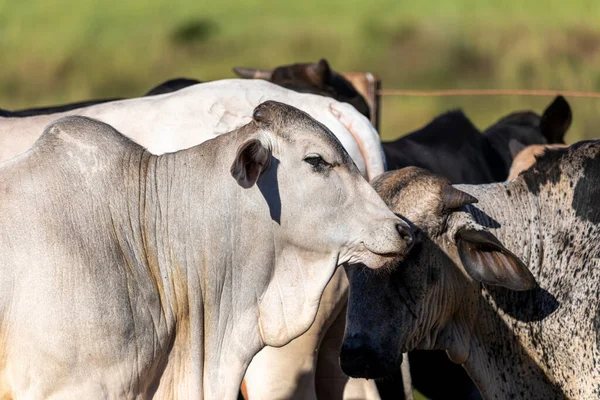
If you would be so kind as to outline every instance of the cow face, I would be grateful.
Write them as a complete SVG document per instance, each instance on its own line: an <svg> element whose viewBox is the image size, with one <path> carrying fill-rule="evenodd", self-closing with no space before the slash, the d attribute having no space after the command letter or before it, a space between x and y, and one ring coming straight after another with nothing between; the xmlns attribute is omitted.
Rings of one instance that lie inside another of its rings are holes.
<svg viewBox="0 0 600 400"><path fill-rule="evenodd" d="M248 68L234 68L234 72L239 76L243 78L247 78L264 79L291 90L299 92L316 94L333 98L341 102L345 102L354 106L358 111L369 119L370 115L369 107L365 100L347 80L339 74L332 70L325 59L321 59L318 63L301 63L277 67L273 70L263 70Z"/></svg>
<svg viewBox="0 0 600 400"><path fill-rule="evenodd" d="M487 129L484 133L489 142L502 158L507 168L512 164L514 149L517 145L521 147L538 144L564 144L564 137L572 121L572 113L568 102L561 96L557 96L553 102L547 107L541 117L537 114L532 112L519 112L508 115Z"/></svg>
<svg viewBox="0 0 600 400"><path fill-rule="evenodd" d="M307 330L315 314L306 313L307 301L315 312L322 291L339 264L360 262L371 268L380 268L403 256L412 244L413 237L408 225L393 214L363 177L335 136L325 127L301 111L284 104L268 101L255 108L253 121L247 126L247 137L238 150L231 168L232 175L243 188L252 192L268 204L268 241L274 244L275 268L269 277L268 289L260 300L262 333L267 345L282 345L278 338L292 336L281 330L289 331L301 321ZM256 238L263 228L256 226Z"/></svg>
<svg viewBox="0 0 600 400"><path fill-rule="evenodd" d="M392 210L411 221L416 238L414 247L405 258L387 272L369 271L363 267L355 265L347 267L350 289L346 331L341 354L342 369L349 375L371 378L383 377L396 371L400 363L402 353L417 348L425 349L446 348L454 361L461 363L467 344L455 339L466 335L457 335L455 330L469 327L464 319L474 308L480 283L504 286L514 290L525 290L535 286L534 278L520 260L509 251L488 231L461 208L478 200L452 187L447 181L424 170L410 167L402 170L384 174L375 180L373 185Z"/></svg>

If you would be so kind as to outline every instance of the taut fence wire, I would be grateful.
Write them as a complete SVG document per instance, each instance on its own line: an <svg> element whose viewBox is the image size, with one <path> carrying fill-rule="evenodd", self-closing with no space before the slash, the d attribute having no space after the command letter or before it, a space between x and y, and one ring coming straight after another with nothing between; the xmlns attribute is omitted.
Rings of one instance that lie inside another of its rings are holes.
<svg viewBox="0 0 600 400"><path fill-rule="evenodd" d="M546 90L492 89L460 89L438 90L380 89L377 93L382 96L395 96L418 97L471 96L526 96L549 97L559 95L572 98L600 98L600 92L591 92L560 90Z"/></svg>

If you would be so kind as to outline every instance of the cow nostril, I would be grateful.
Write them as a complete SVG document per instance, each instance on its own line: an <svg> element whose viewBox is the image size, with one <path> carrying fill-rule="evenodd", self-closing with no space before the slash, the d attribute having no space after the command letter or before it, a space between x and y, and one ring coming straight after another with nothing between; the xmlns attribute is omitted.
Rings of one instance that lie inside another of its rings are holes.
<svg viewBox="0 0 600 400"><path fill-rule="evenodd" d="M397 229L399 233L401 238L409 245L413 244L414 239L414 235L411 230L402 225L398 224Z"/></svg>

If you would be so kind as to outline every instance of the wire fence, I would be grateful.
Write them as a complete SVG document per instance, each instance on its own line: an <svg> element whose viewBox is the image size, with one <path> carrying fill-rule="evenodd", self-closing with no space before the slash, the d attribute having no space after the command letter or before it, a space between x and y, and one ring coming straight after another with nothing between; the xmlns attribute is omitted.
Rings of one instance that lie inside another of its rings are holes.
<svg viewBox="0 0 600 400"><path fill-rule="evenodd" d="M572 98L600 98L600 93L596 92L549 90L530 90L508 89L460 89L438 90L415 90L381 89L377 93L381 96L431 97L458 96L526 96L549 97L560 95Z"/></svg>

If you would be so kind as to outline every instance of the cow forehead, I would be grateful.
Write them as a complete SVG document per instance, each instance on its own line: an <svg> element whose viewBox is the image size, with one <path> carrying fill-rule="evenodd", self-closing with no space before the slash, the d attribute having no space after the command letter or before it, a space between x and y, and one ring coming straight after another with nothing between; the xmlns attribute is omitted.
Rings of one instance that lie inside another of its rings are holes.
<svg viewBox="0 0 600 400"><path fill-rule="evenodd" d="M423 196L432 195L439 197L441 187L445 184L450 184L447 180L424 169L416 167L407 167L399 170L387 172L381 175L372 182L373 186L378 193L390 207L394 206L401 195L404 201L409 192L422 199ZM416 198L413 200L420 200Z"/></svg>
<svg viewBox="0 0 600 400"><path fill-rule="evenodd" d="M284 139L295 139L305 135L309 135L319 140L323 141L326 145L331 146L332 150L341 155L345 161L349 156L339 140L326 126L312 118L310 115L303 111L286 104L274 101L268 101L259 105L255 110L255 116L257 112L264 114L261 118L260 124L264 124L271 127L275 135Z"/></svg>

